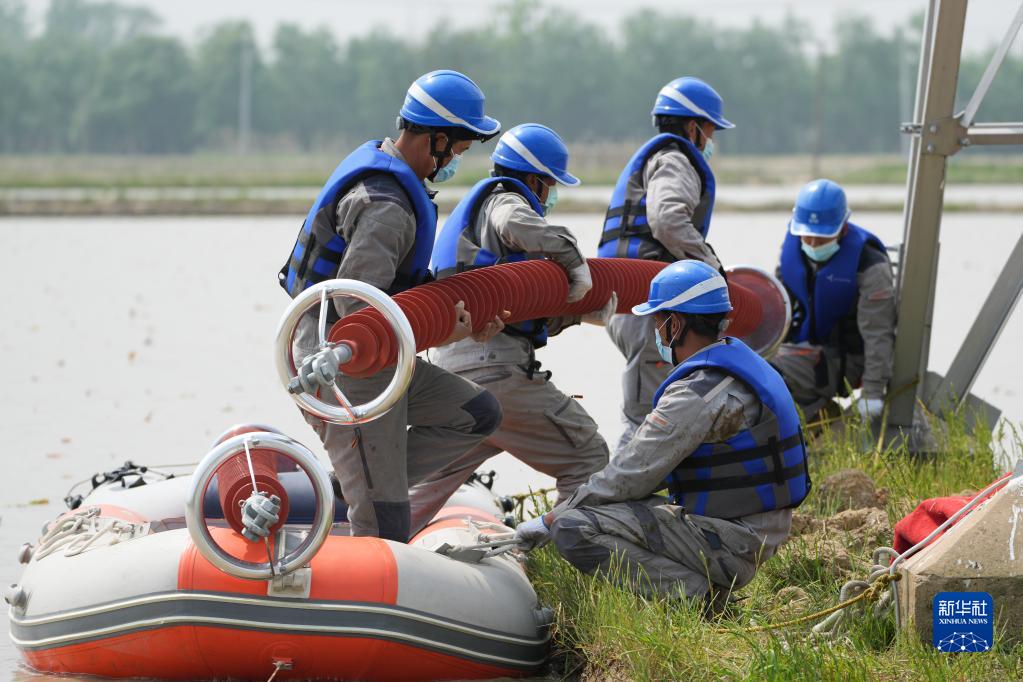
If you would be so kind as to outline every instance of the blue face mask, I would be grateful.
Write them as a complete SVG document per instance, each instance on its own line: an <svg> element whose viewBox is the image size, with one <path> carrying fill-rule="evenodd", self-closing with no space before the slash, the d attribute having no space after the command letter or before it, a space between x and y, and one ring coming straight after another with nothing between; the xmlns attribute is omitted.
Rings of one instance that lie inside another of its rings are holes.
<svg viewBox="0 0 1023 682"><path fill-rule="evenodd" d="M714 142L712 138L707 138L706 140L704 149L702 151L703 156L706 161L710 160L714 153Z"/></svg>
<svg viewBox="0 0 1023 682"><path fill-rule="evenodd" d="M704 132L701 126L697 124L696 128L705 140L705 145L702 150L702 154L705 160L709 162L714 153L714 140Z"/></svg>
<svg viewBox="0 0 1023 682"><path fill-rule="evenodd" d="M811 246L804 242L801 243L801 247L804 254L813 261L820 263L825 262L835 255L839 249L839 244L837 239L818 247Z"/></svg>
<svg viewBox="0 0 1023 682"><path fill-rule="evenodd" d="M554 209L558 200L557 186L555 185L549 187L548 195L546 199L543 203L544 211L545 216L550 214Z"/></svg>
<svg viewBox="0 0 1023 682"><path fill-rule="evenodd" d="M664 345L661 340L661 331L667 323L667 319L664 324L663 324L655 330L655 341L658 352L663 361L670 365L674 365L674 358L672 349Z"/></svg>
<svg viewBox="0 0 1023 682"><path fill-rule="evenodd" d="M453 155L450 161L444 166L437 170L431 182L436 183L443 183L452 178L456 173L462 156L460 155Z"/></svg>

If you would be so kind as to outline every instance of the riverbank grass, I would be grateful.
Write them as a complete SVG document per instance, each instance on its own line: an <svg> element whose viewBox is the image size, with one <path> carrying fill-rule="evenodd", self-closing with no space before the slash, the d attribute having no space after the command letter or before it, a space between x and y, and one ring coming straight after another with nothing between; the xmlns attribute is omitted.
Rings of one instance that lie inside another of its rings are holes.
<svg viewBox="0 0 1023 682"><path fill-rule="evenodd" d="M938 652L911 632L897 630L892 615L877 617L858 611L848 630L834 641L811 636L811 623L766 632L744 633L743 628L782 622L834 606L841 585L850 578L866 578L875 544L891 544L890 526L926 498L980 490L1005 470L1005 458L997 444L1020 439L982 429L971 435L962 421L953 420L939 439L941 455L914 458L903 448L887 448L864 454L861 445L872 440L863 426L851 418L838 431L821 433L812 442L811 474L817 488L798 511L798 528L826 527L824 520L880 517L883 528L861 533L832 528L821 533L803 532L785 544L719 617L707 620L700 606L639 598L604 579L585 576L559 557L551 545L530 555L529 573L542 602L556 609L555 652L550 672L553 677L590 680L680 680L691 679L822 680L1002 680L1023 678L1023 645L1000 646L988 653L951 655ZM820 484L835 473L863 472L877 483L877 502L872 509L834 513L845 505ZM845 545L848 555L836 550L836 541Z"/></svg>

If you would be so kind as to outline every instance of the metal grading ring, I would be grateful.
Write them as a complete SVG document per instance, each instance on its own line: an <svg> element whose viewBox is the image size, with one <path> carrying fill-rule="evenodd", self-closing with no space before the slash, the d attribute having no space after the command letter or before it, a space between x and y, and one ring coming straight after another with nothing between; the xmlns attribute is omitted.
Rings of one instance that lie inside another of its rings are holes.
<svg viewBox="0 0 1023 682"><path fill-rule="evenodd" d="M332 529L334 510L334 497L329 477L325 469L311 452L299 443L278 433L260 432L236 436L214 447L201 461L194 472L186 495L185 518L190 536L197 549L211 564L228 574L243 579L266 580L293 572L307 564L319 550ZM269 449L289 457L307 474L313 486L316 497L316 510L313 522L307 536L297 548L272 564L268 561L256 563L240 560L225 552L214 540L206 524L203 509L205 492L212 478L222 464L232 457L245 452L246 440L251 448Z"/></svg>
<svg viewBox="0 0 1023 682"><path fill-rule="evenodd" d="M326 304L334 298L346 296L365 302L379 312L394 330L398 345L397 363L393 377L382 393L367 403L353 405L341 391L336 382L331 385L339 405L331 404L305 392L290 393L301 409L326 421L339 424L362 424L382 416L400 399L407 389L413 375L416 352L414 334L406 316L399 306L386 294L373 286L354 280L337 279L325 281L310 287L292 301L279 323L275 338L275 358L278 375L286 389L297 375L292 349L295 330L300 320L316 305L321 305L318 323L318 350L335 349L344 357L350 357L352 349L343 344L332 344L327 341ZM372 352L376 349L360 349L361 353Z"/></svg>
<svg viewBox="0 0 1023 682"><path fill-rule="evenodd" d="M787 336L792 322L792 305L786 289L780 280L769 272L756 266L739 264L727 268L728 277L750 289L765 307L766 319L744 341L759 354L766 359L771 359Z"/></svg>

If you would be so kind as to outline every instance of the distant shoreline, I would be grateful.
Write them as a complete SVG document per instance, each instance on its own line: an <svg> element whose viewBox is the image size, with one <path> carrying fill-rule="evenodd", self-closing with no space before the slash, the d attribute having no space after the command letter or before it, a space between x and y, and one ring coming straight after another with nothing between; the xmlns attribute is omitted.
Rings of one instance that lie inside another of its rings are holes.
<svg viewBox="0 0 1023 682"><path fill-rule="evenodd" d="M303 215L338 161L339 155L293 153L240 155L208 154L165 156L75 155L0 155L0 216L115 215ZM738 156L722 154L713 163L718 186L717 211L789 211L800 186L814 177L829 177L846 186L854 210L903 211L907 162L901 155L828 155L815 160L809 156ZM949 211L1023 211L1023 155L961 155L949 162L945 209ZM572 169L583 180L582 186L563 190L558 211L604 212L618 173L635 147L627 143L604 143L572 148ZM439 209L448 212L474 182L488 175L487 149L468 155L455 179L437 188Z"/></svg>
<svg viewBox="0 0 1023 682"><path fill-rule="evenodd" d="M297 218L305 214L320 188L312 185L292 187L231 187L74 187L18 188L0 187L0 217L91 216L148 216L291 215ZM1023 184L949 185L945 195L945 210L952 212L1023 212ZM789 211L800 185L789 184L776 186L720 186L715 207L717 212L760 212ZM850 200L855 211L902 212L906 187L898 184L846 185ZM603 213L613 188L609 185L592 185L564 191L557 210L561 213ZM445 188L436 196L440 212L449 212L468 189L465 185Z"/></svg>

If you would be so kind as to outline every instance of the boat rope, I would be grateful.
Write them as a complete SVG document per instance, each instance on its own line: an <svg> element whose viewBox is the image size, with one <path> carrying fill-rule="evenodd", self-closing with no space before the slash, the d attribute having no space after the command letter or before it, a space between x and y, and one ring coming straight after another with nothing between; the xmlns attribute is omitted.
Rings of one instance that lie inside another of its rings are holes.
<svg viewBox="0 0 1023 682"><path fill-rule="evenodd" d="M890 563L899 555L893 548L881 547L873 551L871 572L867 580L849 580L842 586L839 596L841 602L849 601L854 593L858 595L865 594L868 589L873 589L882 580L891 585L891 590L875 596L865 598L877 601L873 609L873 615L879 618L890 612L897 603L898 593L893 584L901 578L901 574L889 572ZM842 632L853 611L847 610L837 610L812 628L812 634L828 638L835 638Z"/></svg>
<svg viewBox="0 0 1023 682"><path fill-rule="evenodd" d="M145 466L139 466L128 460L120 467L110 471L98 473L91 477L78 482L71 486L64 498L66 504L70 510L77 510L82 504L86 496L101 486L108 484L120 483L122 488L135 488L147 484L147 473L164 479L174 478L175 474L155 470ZM74 493L79 487L92 483L89 493L83 494ZM186 466L188 465L160 465L165 468Z"/></svg>
<svg viewBox="0 0 1023 682"><path fill-rule="evenodd" d="M476 533L478 544L471 548L486 550L485 558L501 555L517 548L516 533L508 530L507 526L502 523L496 523L469 519L468 521L470 530Z"/></svg>
<svg viewBox="0 0 1023 682"><path fill-rule="evenodd" d="M50 527L40 539L38 546L33 555L34 559L40 560L62 548L65 557L71 557L82 553L102 537L113 535L108 544L112 545L145 532L147 525L122 520L100 517L101 509L97 507L91 507L85 510L77 511L60 519Z"/></svg>
<svg viewBox="0 0 1023 682"><path fill-rule="evenodd" d="M719 634L743 634L761 632L790 627L813 621L821 617L839 613L844 609L864 600L875 601L883 594L888 585L901 579L901 574L893 574L885 572L873 582L868 584L866 588L860 594L842 601L836 605L820 611L797 618L773 624L744 628L719 628L714 631Z"/></svg>

